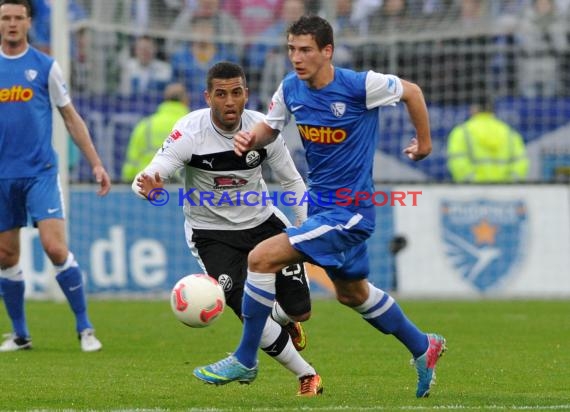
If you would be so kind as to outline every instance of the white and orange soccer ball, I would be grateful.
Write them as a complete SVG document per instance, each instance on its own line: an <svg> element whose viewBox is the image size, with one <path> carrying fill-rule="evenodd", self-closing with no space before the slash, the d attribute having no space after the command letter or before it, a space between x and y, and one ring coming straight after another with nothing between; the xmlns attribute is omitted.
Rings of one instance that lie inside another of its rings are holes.
<svg viewBox="0 0 570 412"><path fill-rule="evenodd" d="M175 285L172 290L170 300L172 310L177 319L185 325L195 328L202 328L210 325L218 319L225 309L225 297L223 289L215 279L205 274L191 274L180 279Z"/></svg>

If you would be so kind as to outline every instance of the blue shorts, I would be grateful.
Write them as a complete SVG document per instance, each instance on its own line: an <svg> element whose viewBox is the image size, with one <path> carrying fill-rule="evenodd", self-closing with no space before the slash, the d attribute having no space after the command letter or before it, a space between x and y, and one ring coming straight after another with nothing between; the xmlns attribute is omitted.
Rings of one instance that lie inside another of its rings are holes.
<svg viewBox="0 0 570 412"><path fill-rule="evenodd" d="M0 232L6 231L16 228L27 226L30 218L34 225L39 221L51 218L64 219L64 208L61 188L59 182L59 176L55 174L26 178L4 179L0 179L0 204L4 205L0 209Z"/></svg>
<svg viewBox="0 0 570 412"><path fill-rule="evenodd" d="M297 250L307 256L310 262L314 263L324 268L332 279L338 278L343 279L363 279L368 277L369 271L369 261L367 251L366 241L374 231L375 222L367 219L362 215L344 208L324 212L311 216L299 227L290 227L286 229L291 245Z"/></svg>

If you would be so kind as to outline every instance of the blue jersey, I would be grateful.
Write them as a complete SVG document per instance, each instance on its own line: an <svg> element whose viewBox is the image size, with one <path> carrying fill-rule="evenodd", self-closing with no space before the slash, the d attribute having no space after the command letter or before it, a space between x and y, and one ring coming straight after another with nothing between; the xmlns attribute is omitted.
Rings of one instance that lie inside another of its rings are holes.
<svg viewBox="0 0 570 412"><path fill-rule="evenodd" d="M373 194L373 163L376 145L379 134L379 118L378 107L385 105L392 105L399 101L403 90L399 77L372 72L357 72L347 69L335 68L333 82L320 89L312 89L294 73L287 75L273 97L266 119L267 124L274 129L281 130L293 114L305 149L308 168L308 185L312 198L317 204L316 208L309 208L311 214L320 210L334 208L343 205L353 210L361 210L372 206L372 200L362 200L356 206L354 201L349 204L348 197L354 198L359 192Z"/></svg>
<svg viewBox="0 0 570 412"><path fill-rule="evenodd" d="M29 177L57 173L57 157L52 145L52 105L49 92L57 96L54 100L59 107L69 103L69 97L58 66L52 58L29 46L25 52L18 56L6 56L0 52L0 179Z"/></svg>

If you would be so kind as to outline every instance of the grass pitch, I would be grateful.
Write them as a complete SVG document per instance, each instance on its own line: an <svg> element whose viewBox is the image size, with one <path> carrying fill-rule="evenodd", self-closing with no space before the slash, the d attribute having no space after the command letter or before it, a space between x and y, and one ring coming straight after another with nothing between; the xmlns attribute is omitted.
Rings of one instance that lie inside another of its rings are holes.
<svg viewBox="0 0 570 412"><path fill-rule="evenodd" d="M409 364L409 354L394 338L381 335L350 310L333 301L317 300L313 306L313 317L305 325L308 335L308 347L302 354L315 366L324 379L324 396L308 399L296 398L297 379L263 353L260 357L260 372L255 382L249 386L234 383L219 387L205 385L191 376L193 367L216 361L235 348L240 338L241 325L229 310L211 328L191 329L175 320L167 301L90 301L90 313L104 346L100 353L81 353L73 328L72 318L66 303L28 302L27 306L34 350L0 354L0 410L117 410L272 411L475 410L570 410L570 301L470 301L466 302L412 301L399 302L406 312L423 330L441 333L447 338L449 350L438 365L437 382L429 399L415 399L416 372ZM1 332L10 330L7 317L3 312L0 321Z"/></svg>

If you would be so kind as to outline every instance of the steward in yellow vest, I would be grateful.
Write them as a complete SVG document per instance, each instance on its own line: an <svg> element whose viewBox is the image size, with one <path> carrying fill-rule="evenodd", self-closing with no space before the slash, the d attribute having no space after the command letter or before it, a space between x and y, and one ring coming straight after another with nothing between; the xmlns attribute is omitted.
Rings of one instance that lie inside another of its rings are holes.
<svg viewBox="0 0 570 412"><path fill-rule="evenodd" d="M153 114L142 119L135 127L130 138L127 149L126 158L122 168L122 181L131 183L138 172L144 168L151 161L155 154L172 130L172 128L178 120L189 112L189 99L185 87L179 83L173 83L165 87L164 96L164 100Z"/></svg>
<svg viewBox="0 0 570 412"><path fill-rule="evenodd" d="M528 173L529 163L524 142L520 134L506 123L496 117L490 104L472 106L472 115L467 121L456 126L449 135L448 140L447 154L448 158L447 165L454 182L486 183L506 183L524 181Z"/></svg>

